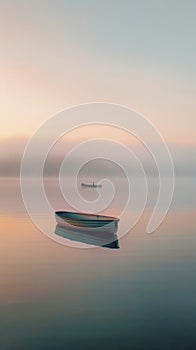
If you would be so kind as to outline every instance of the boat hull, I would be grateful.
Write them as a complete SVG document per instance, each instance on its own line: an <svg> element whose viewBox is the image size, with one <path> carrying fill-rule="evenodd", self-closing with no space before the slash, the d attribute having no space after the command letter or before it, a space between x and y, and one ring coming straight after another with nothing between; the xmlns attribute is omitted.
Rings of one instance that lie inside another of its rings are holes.
<svg viewBox="0 0 196 350"><path fill-rule="evenodd" d="M88 232L93 230L95 232L101 232L99 233L108 232L113 233L117 232L119 219L111 217L89 214L76 213L68 212L56 212L55 215L56 220L57 224L65 228L72 229L79 229L81 233L82 232Z"/></svg>

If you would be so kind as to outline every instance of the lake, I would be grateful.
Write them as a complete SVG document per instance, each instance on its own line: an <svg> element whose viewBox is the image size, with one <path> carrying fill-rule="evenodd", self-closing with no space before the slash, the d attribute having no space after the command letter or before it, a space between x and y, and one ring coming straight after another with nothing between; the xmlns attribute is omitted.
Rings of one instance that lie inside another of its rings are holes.
<svg viewBox="0 0 196 350"><path fill-rule="evenodd" d="M88 249L76 248L56 243L39 231L29 218L23 205L18 179L0 179L1 198L0 203L1 235L0 254L1 258L0 273L0 350L15 350L92 349L130 349L137 350L196 349L196 277L196 180L192 177L178 177L176 181L176 186L173 201L168 214L158 229L151 235L146 234L146 227L149 216L153 208L154 198L157 191L157 179L151 178L151 197L141 218L131 231L119 240L120 249L110 249L102 247L96 247ZM114 179L118 191L112 205L104 210L105 214L118 216L125 201L125 180ZM54 209L62 208L63 203L59 196L54 179L47 179L47 191ZM97 196L97 191L83 192L83 196L91 200ZM33 180L28 180L32 189L36 184ZM70 208L65 205L65 210ZM55 223L51 230L55 229Z"/></svg>

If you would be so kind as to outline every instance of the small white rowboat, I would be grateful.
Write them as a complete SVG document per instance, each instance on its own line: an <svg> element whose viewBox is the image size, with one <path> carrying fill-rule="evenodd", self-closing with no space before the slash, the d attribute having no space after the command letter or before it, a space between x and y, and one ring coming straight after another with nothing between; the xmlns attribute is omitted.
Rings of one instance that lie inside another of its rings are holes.
<svg viewBox="0 0 196 350"><path fill-rule="evenodd" d="M57 224L58 224L63 227L76 229L76 228L80 230L80 232L85 231L83 232L93 231L91 230L98 232L113 232L111 233L117 232L119 219L117 218L108 216L91 214L78 213L65 211L56 211L55 214Z"/></svg>

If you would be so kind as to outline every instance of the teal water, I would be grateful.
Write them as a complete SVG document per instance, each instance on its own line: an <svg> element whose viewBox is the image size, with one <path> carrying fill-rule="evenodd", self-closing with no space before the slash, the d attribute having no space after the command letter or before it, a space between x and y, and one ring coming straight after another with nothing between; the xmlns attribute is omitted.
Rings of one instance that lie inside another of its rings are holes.
<svg viewBox="0 0 196 350"><path fill-rule="evenodd" d="M168 214L161 226L151 236L145 233L150 207L150 203L141 219L131 232L120 240L120 249L115 250L98 247L91 249L76 249L57 244L41 233L32 223L24 210L17 180L1 180L1 237L0 254L1 258L0 273L0 350L14 350L93 349L132 349L136 350L195 349L196 345L195 325L196 321L196 236L196 200L195 196L196 182L194 178L178 178L176 184L176 188L172 205ZM58 201L53 190L53 184L49 185L54 201Z"/></svg>

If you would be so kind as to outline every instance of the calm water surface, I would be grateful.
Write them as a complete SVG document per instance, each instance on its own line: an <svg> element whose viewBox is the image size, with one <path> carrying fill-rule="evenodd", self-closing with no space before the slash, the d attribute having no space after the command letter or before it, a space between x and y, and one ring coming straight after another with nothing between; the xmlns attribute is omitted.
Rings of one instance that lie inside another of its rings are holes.
<svg viewBox="0 0 196 350"><path fill-rule="evenodd" d="M151 236L145 233L147 222L153 201L149 201L143 216L133 230L120 240L120 249L110 249L98 247L93 249L75 249L57 244L40 232L29 219L22 204L18 180L0 180L1 199L0 210L1 230L0 263L0 350L15 350L92 349L130 349L137 350L196 349L196 233L196 199L195 195L196 185L195 178L177 178L174 199L169 214L160 227ZM54 208L61 205L54 181L48 180L48 191ZM124 200L124 190L105 213L110 214L119 212ZM152 179L151 187L156 193L157 183ZM96 192L85 194L90 197L96 196Z"/></svg>

